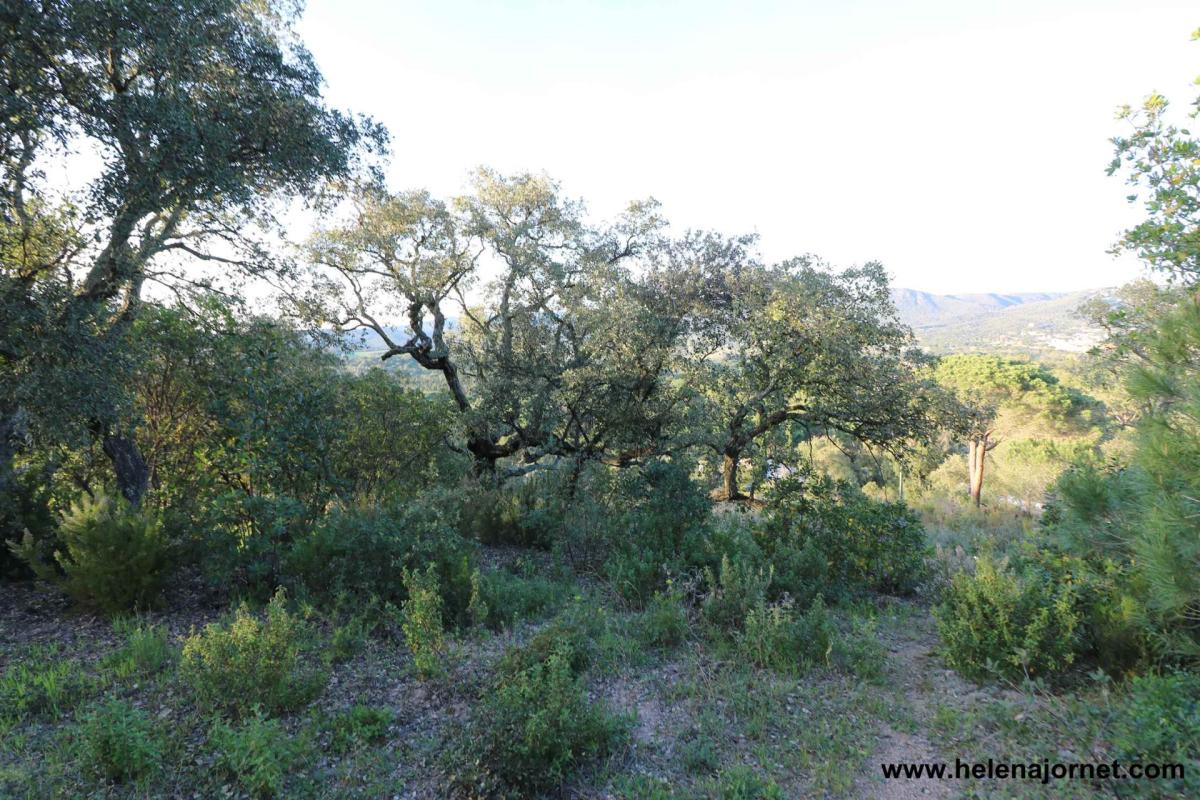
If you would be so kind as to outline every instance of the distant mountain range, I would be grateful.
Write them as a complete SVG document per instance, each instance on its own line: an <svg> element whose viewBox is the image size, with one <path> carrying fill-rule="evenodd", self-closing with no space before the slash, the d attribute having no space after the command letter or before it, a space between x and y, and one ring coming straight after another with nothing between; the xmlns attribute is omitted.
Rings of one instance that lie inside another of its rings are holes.
<svg viewBox="0 0 1200 800"><path fill-rule="evenodd" d="M1076 311L1081 304L1096 297L1112 298L1114 289L1100 289L1063 293L1022 293L936 294L912 289L896 288L891 293L902 321L912 327L922 347L933 353L986 352L1030 356L1084 352L1103 338L1103 332L1080 317ZM370 331L358 331L350 335L353 354L350 359L359 368L378 365L384 346L379 336ZM404 357L386 362L387 368L424 375L424 371ZM409 335L406 328L395 327L386 329L395 342L407 341ZM448 319L447 331L455 330L456 322Z"/></svg>
<svg viewBox="0 0 1200 800"><path fill-rule="evenodd" d="M896 288L891 293L902 320L912 327L919 341L926 349L936 353L979 351L1032 355L1054 352L1084 352L1103 338L1102 331L1079 316L1077 310L1081 304L1096 297L1111 298L1113 289L1099 289L1066 293L966 294L939 295L916 290Z"/></svg>

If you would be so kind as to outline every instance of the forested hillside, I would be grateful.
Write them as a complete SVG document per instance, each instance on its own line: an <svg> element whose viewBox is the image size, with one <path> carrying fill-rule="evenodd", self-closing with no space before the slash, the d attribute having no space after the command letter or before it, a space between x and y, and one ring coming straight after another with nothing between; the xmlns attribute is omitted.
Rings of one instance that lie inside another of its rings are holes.
<svg viewBox="0 0 1200 800"><path fill-rule="evenodd" d="M922 346L935 354L985 352L1033 357L1066 353L1084 353L1104 339L1104 329L1081 312L1081 307L1096 301L1115 304L1115 289L1100 289L1066 293L1049 293L961 295L937 295L906 289L895 289L892 294L901 319L912 328Z"/></svg>
<svg viewBox="0 0 1200 800"><path fill-rule="evenodd" d="M890 288L883 263L832 264L811 253L769 260L757 234L672 225L670 208L643 198L605 219L545 173L474 168L461 192L441 194L384 178L405 136L327 98L324 77L299 36L295 4L236 0L14 0L0 7L0 797L422 798L1189 797L1200 792L1200 144L1156 94L1137 110L1111 164L1145 218L1119 240L1163 281L1064 295L934 295ZM1021 776L891 774L892 769L954 763L1020 765Z"/></svg>

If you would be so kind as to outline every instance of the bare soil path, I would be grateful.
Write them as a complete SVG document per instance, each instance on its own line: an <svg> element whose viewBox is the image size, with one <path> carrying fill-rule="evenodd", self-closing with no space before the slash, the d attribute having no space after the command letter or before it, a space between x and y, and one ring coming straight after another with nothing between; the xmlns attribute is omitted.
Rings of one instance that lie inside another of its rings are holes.
<svg viewBox="0 0 1200 800"><path fill-rule="evenodd" d="M922 610L896 629L881 633L881 638L888 649L888 677L896 691L898 702L913 723L910 731L884 724L876 751L866 759L863 774L855 781L855 797L876 800L938 800L960 796L953 781L926 777L884 779L881 765L891 763L931 763L950 760L931 742L929 725L933 710L939 704L967 704L978 693L977 689L946 668L933 651L936 641L932 618Z"/></svg>

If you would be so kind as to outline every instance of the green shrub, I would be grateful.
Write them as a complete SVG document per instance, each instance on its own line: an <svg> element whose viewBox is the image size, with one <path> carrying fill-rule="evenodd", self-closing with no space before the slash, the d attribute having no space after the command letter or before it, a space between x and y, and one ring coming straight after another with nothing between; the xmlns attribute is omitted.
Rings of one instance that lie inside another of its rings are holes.
<svg viewBox="0 0 1200 800"><path fill-rule="evenodd" d="M133 511L122 501L116 501L99 494L94 500L84 495L61 517L54 556L58 569L47 566L39 557L39 546L29 533L16 550L40 577L58 584L78 603L111 615L151 607L158 601L172 569L171 546L160 517L149 511Z"/></svg>
<svg viewBox="0 0 1200 800"><path fill-rule="evenodd" d="M1151 674L1135 677L1130 684L1128 696L1119 701L1117 717L1113 724L1112 743L1115 757L1125 763L1134 762L1162 764L1186 764L1184 780L1155 782L1157 796L1200 796L1200 776L1193 767L1200 758L1200 675L1179 672L1162 675Z"/></svg>
<svg viewBox="0 0 1200 800"><path fill-rule="evenodd" d="M850 634L839 633L833 642L830 654L832 664L840 670L868 680L876 680L884 675L886 660L884 649L875 634L874 624L856 623Z"/></svg>
<svg viewBox="0 0 1200 800"><path fill-rule="evenodd" d="M120 700L112 699L90 709L81 719L81 741L86 762L101 776L109 781L122 782L145 778L157 770L162 759L162 740L154 729L152 721L146 713Z"/></svg>
<svg viewBox="0 0 1200 800"><path fill-rule="evenodd" d="M434 566L442 599L445 622L449 625L469 624L472 593L473 553L468 542L458 535L436 498L423 498L399 508L360 510L334 510L297 538L285 556L283 571L297 594L330 608L338 601L369 602L373 600L400 605L408 598L402 572Z"/></svg>
<svg viewBox="0 0 1200 800"><path fill-rule="evenodd" d="M728 633L740 628L750 612L764 602L773 578L773 569L760 567L749 563L731 560L726 554L721 560L718 574L707 570L706 579L709 589L702 603L702 610L704 619L720 631Z"/></svg>
<svg viewBox="0 0 1200 800"><path fill-rule="evenodd" d="M621 776L615 782L614 787L615 797L621 800L680 800L685 796L677 794L669 781L643 774Z"/></svg>
<svg viewBox="0 0 1200 800"><path fill-rule="evenodd" d="M329 653L332 660L336 663L348 661L365 649L370 631L374 628L374 624L368 621L365 615L355 615L343 623L334 627L331 635Z"/></svg>
<svg viewBox="0 0 1200 800"><path fill-rule="evenodd" d="M689 627L688 613L684 603L682 593L670 589L666 594L656 593L638 619L637 628L638 638L646 645L658 647L675 647L686 638Z"/></svg>
<svg viewBox="0 0 1200 800"><path fill-rule="evenodd" d="M193 633L184 643L179 676L191 687L201 705L245 716L257 707L273 712L284 712L304 706L320 695L330 675L320 659L314 630L301 619L288 612L284 593L280 590L267 606L265 619L259 620L243 603L228 624L210 624L200 633Z"/></svg>
<svg viewBox="0 0 1200 800"><path fill-rule="evenodd" d="M816 591L830 601L842 594L866 588L893 594L910 594L927 574L928 545L918 516L902 504L873 501L852 484L807 472L776 482L768 504L766 524L757 528L756 536L763 551L776 567L774 593L788 593L801 602L808 602Z"/></svg>
<svg viewBox="0 0 1200 800"><path fill-rule="evenodd" d="M950 665L971 678L1035 676L1064 669L1072 664L1081 648L1080 616L1076 591L1070 583L1058 583L1041 570L1029 569L1020 575L1007 566L985 556L979 558L973 575L962 573L955 576L942 602L934 611L943 652Z"/></svg>
<svg viewBox="0 0 1200 800"><path fill-rule="evenodd" d="M456 763L453 778L457 791L471 797L528 797L559 785L578 765L609 752L628 730L628 720L611 715L601 704L591 702L572 664L574 656L565 644L551 652L545 660L504 676L486 697L464 733L452 757Z"/></svg>
<svg viewBox="0 0 1200 800"><path fill-rule="evenodd" d="M653 462L639 469L627 471L618 477L609 502L612 507L610 524L602 529L614 539L608 545L610 552L604 564L604 574L622 598L637 608L643 608L657 592L664 590L669 575L683 571L688 565L686 557L689 541L705 528L712 505L681 466L666 462Z"/></svg>
<svg viewBox="0 0 1200 800"><path fill-rule="evenodd" d="M77 662L62 657L56 648L38 648L30 651L27 658L19 662L9 664L0 678L0 716L56 718L70 710L93 690L93 684Z"/></svg>
<svg viewBox="0 0 1200 800"><path fill-rule="evenodd" d="M590 665L597 655L596 639L602 632L604 621L599 611L593 607L577 600L533 636L522 646L510 648L500 661L499 670L504 675L514 675L546 661L556 652L566 652L569 656L569 664L574 674L581 674Z"/></svg>
<svg viewBox="0 0 1200 800"><path fill-rule="evenodd" d="M788 600L768 605L763 599L748 612L741 630L734 635L737 651L741 657L758 666L791 673L801 672L818 665L830 666L836 631L821 599L817 596L806 614L796 614L793 605Z"/></svg>
<svg viewBox="0 0 1200 800"><path fill-rule="evenodd" d="M546 549L551 546L557 533L562 527L564 505L559 476L548 474L526 476L502 488L475 487L465 493L462 503L459 528L462 535L488 545L508 545Z"/></svg>
<svg viewBox="0 0 1200 800"><path fill-rule="evenodd" d="M12 476L0 490L0 580L18 580L33 577L36 571L30 565L35 563L54 569L54 551L58 545L56 521L50 507L51 486L39 480L39 470L33 469ZM24 547L20 544L28 532L30 545Z"/></svg>
<svg viewBox="0 0 1200 800"><path fill-rule="evenodd" d="M306 505L295 498L284 495L247 495L241 491L231 491L216 497L202 515L202 550L198 556L208 578L214 585L237 588L240 595L259 600L269 599L275 589L284 583L285 562L290 549L313 526L313 515Z"/></svg>
<svg viewBox="0 0 1200 800"><path fill-rule="evenodd" d="M125 637L125 642L120 648L105 659L102 665L111 670L119 678L153 675L165 667L170 661L173 655L167 630L162 626L145 624L129 619L119 619L114 622L114 631Z"/></svg>
<svg viewBox="0 0 1200 800"><path fill-rule="evenodd" d="M421 677L430 677L441 672L441 661L446 649L442 615L442 602L438 587L438 580L432 564L423 572L405 570L402 576L408 595L402 607L402 628L406 642L412 654L415 668Z"/></svg>
<svg viewBox="0 0 1200 800"><path fill-rule="evenodd" d="M210 734L210 742L216 751L218 767L247 791L252 797L269 798L281 796L288 776L299 759L304 745L291 739L278 721L256 714L232 725L221 721L215 724Z"/></svg>
<svg viewBox="0 0 1200 800"><path fill-rule="evenodd" d="M387 709L375 708L359 704L333 719L332 728L331 748L336 752L344 753L366 744L376 742L384 738L393 720L393 713Z"/></svg>
<svg viewBox="0 0 1200 800"><path fill-rule="evenodd" d="M561 606L569 588L563 583L536 575L520 575L501 570L489 570L475 575L475 609L471 615L474 622L483 623L496 630L515 624L518 620L532 618L553 611Z"/></svg>

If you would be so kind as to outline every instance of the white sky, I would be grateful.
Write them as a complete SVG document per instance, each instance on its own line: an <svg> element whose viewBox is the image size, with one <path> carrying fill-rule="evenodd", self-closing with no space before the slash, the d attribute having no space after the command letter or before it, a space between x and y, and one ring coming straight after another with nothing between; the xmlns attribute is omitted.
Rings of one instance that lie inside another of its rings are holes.
<svg viewBox="0 0 1200 800"><path fill-rule="evenodd" d="M1200 44L1188 40L1200 21L1200 9L1192 3L1151 0L812 0L781 2L510 0L310 0L300 31L326 76L331 103L372 115L392 131L394 152L388 176L394 189L424 187L446 195L461 191L471 167L546 171L599 217L613 216L630 200L654 195L675 225L761 233L764 255L773 259L811 251L841 265L877 258L889 268L895 285L939 292L1069 290L1119 284L1139 275L1138 264L1106 254L1119 232L1138 216L1120 179L1106 177L1117 106L1161 90L1182 110L1197 92L1191 81L1200 70Z"/></svg>

